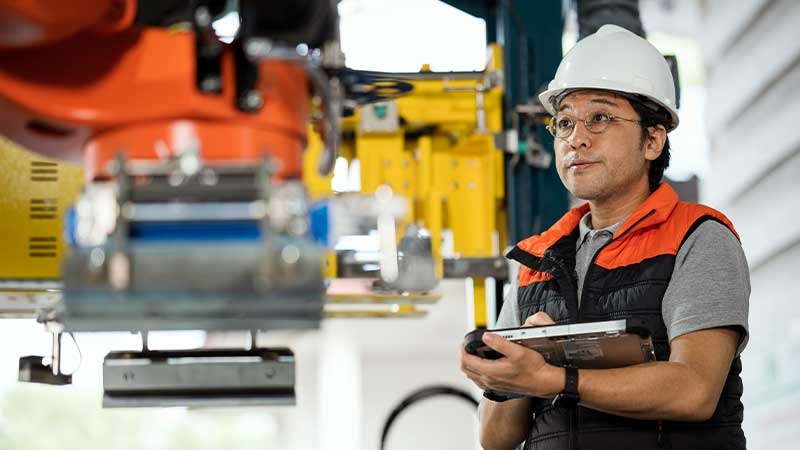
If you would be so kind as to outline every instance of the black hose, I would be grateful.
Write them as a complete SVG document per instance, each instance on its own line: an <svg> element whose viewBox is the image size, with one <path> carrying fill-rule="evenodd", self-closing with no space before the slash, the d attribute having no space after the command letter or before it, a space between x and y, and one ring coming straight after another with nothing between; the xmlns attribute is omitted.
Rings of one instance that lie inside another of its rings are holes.
<svg viewBox="0 0 800 450"><path fill-rule="evenodd" d="M596 32L600 27L606 24L612 24L620 26L638 35L643 38L646 38L640 17L639 6L639 0L577 0L577 14L579 29L579 40Z"/></svg>
<svg viewBox="0 0 800 450"><path fill-rule="evenodd" d="M414 391L405 397L392 411L384 424L381 435L380 446L380 450L384 450L387 437L391 427L400 413L413 404L429 398L442 395L451 396L462 399L477 408L478 402L467 392L461 389L448 386L428 386Z"/></svg>

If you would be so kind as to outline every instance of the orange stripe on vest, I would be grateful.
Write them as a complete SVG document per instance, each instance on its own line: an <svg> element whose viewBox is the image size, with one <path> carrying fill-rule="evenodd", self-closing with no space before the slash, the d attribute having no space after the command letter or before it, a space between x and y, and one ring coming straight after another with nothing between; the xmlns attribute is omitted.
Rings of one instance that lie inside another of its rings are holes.
<svg viewBox="0 0 800 450"><path fill-rule="evenodd" d="M527 267L521 266L519 274L518 283L519 287L523 287L533 283L540 282L544 282L553 279L553 276L547 273L543 272L535 271Z"/></svg>
<svg viewBox="0 0 800 450"><path fill-rule="evenodd" d="M650 258L661 255L676 255L685 237L695 223L704 217L709 217L727 226L739 238L731 222L721 213L709 207L693 203L680 202L674 190L664 182L619 228L611 243L602 249L595 262L599 266L610 269L636 264ZM519 242L516 247L536 257L542 258L547 249L576 229L580 220L589 210L589 205L585 204L567 212L559 221L546 231ZM545 281L549 279L547 274L528 269L531 273L520 272L519 286L524 286L537 281Z"/></svg>

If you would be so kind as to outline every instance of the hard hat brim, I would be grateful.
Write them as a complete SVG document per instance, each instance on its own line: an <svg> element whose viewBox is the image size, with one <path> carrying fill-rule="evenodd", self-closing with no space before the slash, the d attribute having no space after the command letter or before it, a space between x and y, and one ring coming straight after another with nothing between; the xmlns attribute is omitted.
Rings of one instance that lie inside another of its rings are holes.
<svg viewBox="0 0 800 450"><path fill-rule="evenodd" d="M602 80L602 83L592 84L588 84L584 86L572 86L549 89L541 93L538 97L541 103L547 112L552 115L556 114L555 103L562 95L582 90L597 90L608 91L614 93L618 92L633 95L641 95L643 94L626 89L624 85L615 83L609 80ZM648 100L652 101L665 109L670 114L670 122L667 128L668 132L674 130L679 125L679 117L676 109L672 106L654 97L646 96Z"/></svg>

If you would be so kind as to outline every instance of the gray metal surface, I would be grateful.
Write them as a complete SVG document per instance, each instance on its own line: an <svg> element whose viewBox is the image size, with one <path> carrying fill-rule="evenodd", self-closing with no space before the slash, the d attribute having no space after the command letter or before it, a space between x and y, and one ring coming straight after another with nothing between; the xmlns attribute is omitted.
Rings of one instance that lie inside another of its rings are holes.
<svg viewBox="0 0 800 450"><path fill-rule="evenodd" d="M228 406L274 404L294 404L295 366L294 356L287 348L248 351L226 350L201 350L129 352L118 352L109 354L103 364L104 407L154 406Z"/></svg>
<svg viewBox="0 0 800 450"><path fill-rule="evenodd" d="M490 277L505 280L509 277L508 261L503 257L492 257L488 258L443 258L443 272L444 278ZM377 278L377 269L378 259L371 260L366 258L357 256L355 251L351 250L337 251L337 276L341 278L365 278L372 277Z"/></svg>
<svg viewBox="0 0 800 450"><path fill-rule="evenodd" d="M103 395L102 408L126 408L149 407L189 407L196 408L200 407L209 408L258 406L294 406L296 402L295 395L251 395L245 396L229 395L224 397L202 396L204 395L170 396L124 397L109 395Z"/></svg>
<svg viewBox="0 0 800 450"><path fill-rule="evenodd" d="M62 283L57 280L46 280L0 280L0 318L29 318L37 316L40 312L53 309L60 302Z"/></svg>
<svg viewBox="0 0 800 450"><path fill-rule="evenodd" d="M77 249L71 253L65 266L64 298L60 316L69 331L216 329L257 329L316 328L321 318L324 287L322 275L320 250L312 244L298 239L279 242L271 239L266 246L255 243L209 243L142 245L132 245L125 254L118 255L127 262L120 267L113 267L114 256L92 257L92 252L96 250L108 255L109 249Z"/></svg>
<svg viewBox="0 0 800 450"><path fill-rule="evenodd" d="M258 173L257 168L245 166L224 166L206 167L196 174L187 174L179 170L173 170L169 167L139 167L134 163L125 165L129 175L136 177L136 181L132 185L125 200L137 203L162 202L167 200L189 202L236 202L257 200L261 197L257 181Z"/></svg>
<svg viewBox="0 0 800 450"><path fill-rule="evenodd" d="M443 260L444 278L489 277L497 279L508 279L509 270L508 265L508 261L503 257L496 257L492 258L452 258Z"/></svg>
<svg viewBox="0 0 800 450"><path fill-rule="evenodd" d="M256 220L262 218L256 213L260 205L256 200L251 202L208 202L188 204L172 202L128 204L125 212L127 220L139 222L197 221L203 221L212 220L216 221L233 220Z"/></svg>
<svg viewBox="0 0 800 450"><path fill-rule="evenodd" d="M356 309L352 308L348 309L344 309L326 308L325 313L325 317L329 319L376 319L399 318L422 318L427 315L427 311L414 308L410 310L396 310L388 309L380 310Z"/></svg>

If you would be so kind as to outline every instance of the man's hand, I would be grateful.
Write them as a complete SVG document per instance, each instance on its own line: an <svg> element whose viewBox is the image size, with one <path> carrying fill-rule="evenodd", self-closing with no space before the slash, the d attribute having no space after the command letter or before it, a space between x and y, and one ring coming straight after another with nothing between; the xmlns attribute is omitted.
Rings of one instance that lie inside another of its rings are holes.
<svg viewBox="0 0 800 450"><path fill-rule="evenodd" d="M467 354L462 347L461 352L461 368L470 380L483 389L516 393L539 397L552 397L563 390L564 378L563 369L547 364L543 357L538 352L507 340L493 333L488 332L483 334L483 343L505 356L497 360L486 360L476 356ZM545 325L554 323L551 318L544 313L539 313L526 319L525 325Z"/></svg>
<svg viewBox="0 0 800 450"><path fill-rule="evenodd" d="M529 317L524 321L523 327L534 326L541 326L554 325L556 324L548 314L542 311L540 311Z"/></svg>

